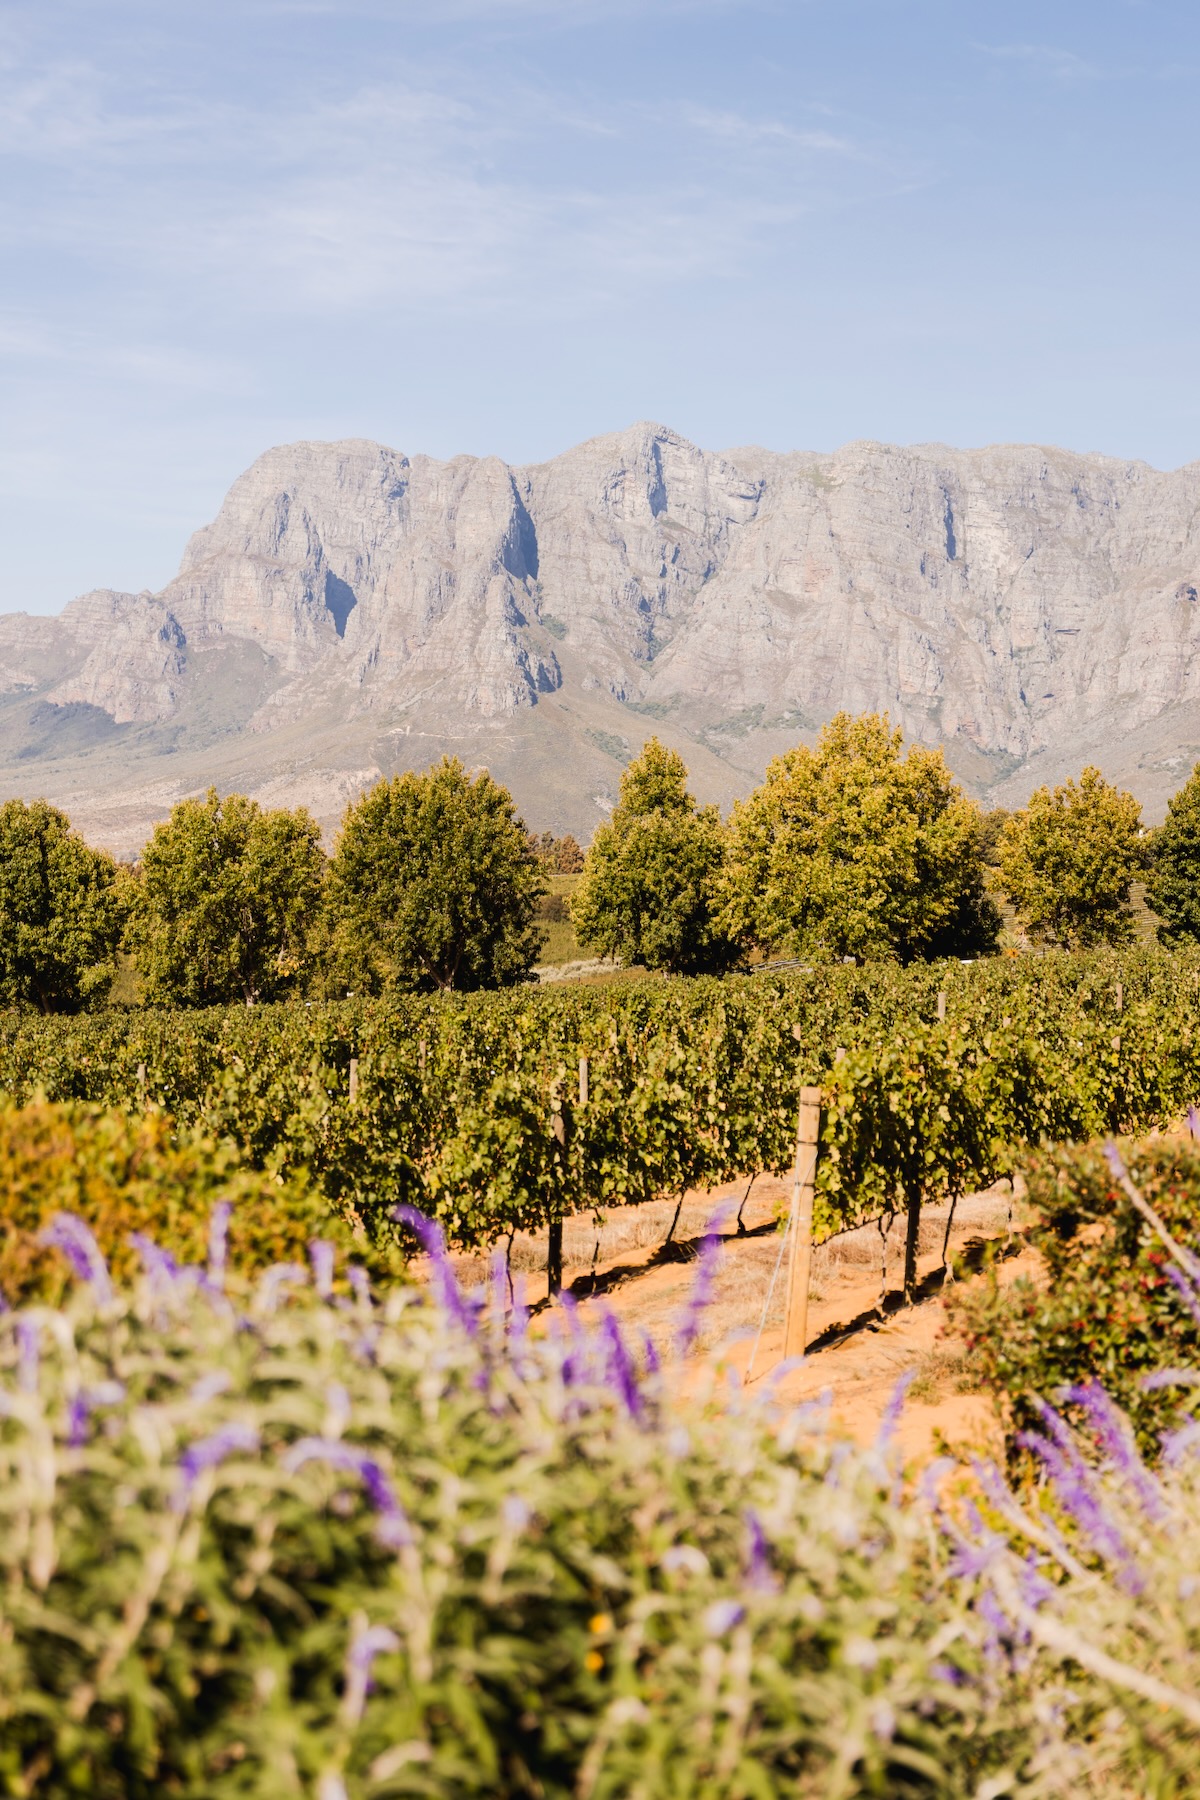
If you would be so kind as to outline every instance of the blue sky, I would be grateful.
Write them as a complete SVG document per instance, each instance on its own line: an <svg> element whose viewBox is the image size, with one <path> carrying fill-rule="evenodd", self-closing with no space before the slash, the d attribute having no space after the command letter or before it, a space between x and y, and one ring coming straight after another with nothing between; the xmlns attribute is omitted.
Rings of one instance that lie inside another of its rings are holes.
<svg viewBox="0 0 1200 1800"><path fill-rule="evenodd" d="M300 437L373 436L405 450L534 460L642 417L662 420L709 447L829 448L850 440L1055 443L1173 466L1200 458L1196 104L1200 67L1200 7L1182 0L410 0L9 0L0 18L0 517L7 575L0 610L54 610L88 586L160 587L174 571L187 533L212 515L231 479L268 445Z"/></svg>

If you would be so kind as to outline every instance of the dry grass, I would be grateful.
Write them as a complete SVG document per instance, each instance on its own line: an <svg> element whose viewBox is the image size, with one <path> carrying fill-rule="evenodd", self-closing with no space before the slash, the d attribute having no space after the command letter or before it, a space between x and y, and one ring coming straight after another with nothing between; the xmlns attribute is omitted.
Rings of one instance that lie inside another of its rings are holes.
<svg viewBox="0 0 1200 1800"><path fill-rule="evenodd" d="M734 1336L782 1327L784 1321L786 1274L780 1259L781 1233L741 1242L733 1254L723 1254L717 1264L711 1302L707 1307L698 1343L702 1349L724 1342ZM815 1248L809 1298L819 1302L833 1296L838 1287L873 1277L883 1286L883 1233L878 1224L871 1223L842 1234ZM954 1212L954 1239L960 1246L965 1236L991 1236L1003 1230L1008 1216L1008 1196L993 1193L960 1201ZM922 1214L918 1251L920 1258L941 1258L950 1207L928 1207ZM901 1280L905 1240L905 1220L899 1217L893 1219L886 1243L887 1287L894 1289ZM655 1324L648 1317L642 1321L656 1338Z"/></svg>
<svg viewBox="0 0 1200 1800"><path fill-rule="evenodd" d="M579 1215L563 1221L563 1269L578 1271L595 1266L604 1267L666 1243L675 1211L675 1201L656 1201L645 1205L613 1209L600 1224L592 1215ZM673 1235L683 1244L702 1235L718 1204L711 1195L687 1195ZM524 1273L545 1272L548 1263L546 1234L516 1233L511 1250L511 1269ZM483 1277L484 1267L479 1258L465 1257L458 1262L460 1279L468 1286ZM737 1205L727 1215L725 1230L732 1229Z"/></svg>
<svg viewBox="0 0 1200 1800"><path fill-rule="evenodd" d="M734 1234L738 1208L747 1192L745 1183L717 1194L687 1194L674 1231L680 1255L692 1258L718 1204L724 1208L722 1252L716 1263L712 1293L697 1342L700 1349L783 1324L786 1271L781 1267L781 1232L739 1237ZM571 1278L590 1268L609 1269L626 1261L653 1262L652 1252L666 1242L675 1211L674 1202L663 1201L611 1211L600 1225L589 1215L564 1220L564 1269ZM879 1225L873 1222L833 1237L814 1251L810 1297L817 1301L833 1297L841 1286L882 1283L884 1238ZM638 1298L636 1321L661 1346L668 1347L675 1336L687 1286L674 1283L662 1288L649 1281ZM994 1236L1004 1229L1010 1207L1006 1190L960 1200L954 1212L954 1244L960 1247L967 1238ZM546 1236L519 1233L512 1242L511 1261L513 1271L533 1275L546 1270ZM947 1205L924 1209L918 1251L925 1264L941 1256L949 1214ZM767 1179L751 1188L744 1218L752 1228L768 1224L786 1185ZM901 1278L906 1223L902 1215L893 1218L887 1237L887 1286L895 1289ZM486 1263L479 1257L456 1259L460 1279L469 1287L485 1277Z"/></svg>
<svg viewBox="0 0 1200 1800"><path fill-rule="evenodd" d="M976 1385L972 1379L968 1353L962 1345L950 1342L936 1345L922 1356L917 1364L915 1376L908 1391L911 1399L927 1405L936 1405L949 1395L973 1391Z"/></svg>

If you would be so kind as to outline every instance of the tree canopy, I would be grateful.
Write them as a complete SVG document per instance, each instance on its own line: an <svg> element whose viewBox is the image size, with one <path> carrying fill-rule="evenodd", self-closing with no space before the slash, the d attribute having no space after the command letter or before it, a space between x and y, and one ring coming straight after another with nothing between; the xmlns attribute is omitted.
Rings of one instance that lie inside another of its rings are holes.
<svg viewBox="0 0 1200 1800"><path fill-rule="evenodd" d="M455 757L421 774L410 773L382 781L348 809L330 867L329 900L334 956L353 981L374 990L391 987L420 991L500 987L526 979L539 954L541 938L532 920L544 884L537 856L508 791L483 770L472 777Z"/></svg>
<svg viewBox="0 0 1200 1800"><path fill-rule="evenodd" d="M725 921L732 934L749 937L768 950L802 956L910 960L945 955L973 956L995 948L1001 920L986 890L980 847L981 819L977 807L957 788L940 752L915 745L902 755L902 735L884 716L839 714L825 728L815 749L799 745L770 763L763 786L733 810L725 883Z"/></svg>
<svg viewBox="0 0 1200 1800"><path fill-rule="evenodd" d="M319 909L324 861L317 824L306 810L268 810L240 794L222 798L211 788L205 798L182 801L153 833L143 852L140 880L136 883L127 933L148 1001L186 1006L274 1000L290 991L308 968L310 936Z"/></svg>
<svg viewBox="0 0 1200 1800"><path fill-rule="evenodd" d="M35 1007L43 1012L72 1011L106 996L115 972L115 952L120 933L120 912L115 865L109 856L88 846L71 828L67 817L42 799L28 804L15 798L0 806L0 1005Z"/></svg>
<svg viewBox="0 0 1200 1800"><path fill-rule="evenodd" d="M1127 942L1132 933L1130 886L1146 860L1140 838L1140 808L1134 796L1106 782L1099 769L1089 765L1079 777L1051 790L1047 785L1033 792L1025 808L1010 817L1000 840L1000 859L1005 889L1024 929L1033 938L1072 948Z"/></svg>
<svg viewBox="0 0 1200 1800"><path fill-rule="evenodd" d="M545 831L538 836L530 833L530 843L539 864L546 875L571 875L580 873L584 865L584 852L571 832L557 838L551 831Z"/></svg>
<svg viewBox="0 0 1200 1800"><path fill-rule="evenodd" d="M583 878L571 905L572 920L581 946L653 969L684 973L712 972L728 968L740 955L739 943L718 923L719 892L724 860L724 832L716 807L699 807L687 788L687 770L681 757L652 737L622 776L618 805L609 821L597 830L585 860Z"/></svg>
<svg viewBox="0 0 1200 1800"><path fill-rule="evenodd" d="M1151 834L1149 842L1149 873L1147 903L1160 918L1158 937L1164 944L1173 945L1200 940L1200 764L1196 766L1184 786L1169 801L1166 822Z"/></svg>

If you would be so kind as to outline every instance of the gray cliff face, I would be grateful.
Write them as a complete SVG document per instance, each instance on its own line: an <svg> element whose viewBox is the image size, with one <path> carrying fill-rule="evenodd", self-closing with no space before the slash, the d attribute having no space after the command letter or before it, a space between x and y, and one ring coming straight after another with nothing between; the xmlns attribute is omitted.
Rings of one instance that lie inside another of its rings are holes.
<svg viewBox="0 0 1200 1800"><path fill-rule="evenodd" d="M508 781L532 824L588 832L613 799L622 763L653 730L685 752L700 794L727 802L756 782L769 756L813 732L838 709L887 709L910 737L941 745L974 792L1010 801L1095 759L1157 812L1200 752L1200 464L1165 475L1140 464L1024 446L971 451L854 443L832 454L702 451L664 428L643 424L522 470L493 459L407 457L374 443L296 444L269 451L235 482L216 519L191 538L177 578L158 596L92 592L56 618L0 617L0 782L5 793L47 793L98 838L129 850L180 795L213 783L312 808L329 825L364 783L453 749Z"/></svg>

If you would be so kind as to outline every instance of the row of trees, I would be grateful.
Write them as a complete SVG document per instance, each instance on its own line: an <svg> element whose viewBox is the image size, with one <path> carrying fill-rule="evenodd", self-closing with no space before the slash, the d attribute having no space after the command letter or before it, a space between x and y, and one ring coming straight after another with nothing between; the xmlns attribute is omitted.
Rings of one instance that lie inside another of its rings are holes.
<svg viewBox="0 0 1200 1800"><path fill-rule="evenodd" d="M109 993L121 949L133 960L147 1002L198 1005L342 993L505 986L526 979L541 947L536 915L548 874L583 871L571 912L582 947L660 970L716 973L738 965L750 949L814 959L900 960L986 954L996 949L1003 921L994 895L1006 894L1029 938L1076 948L1131 936L1130 885L1143 873L1165 942L1200 937L1200 767L1172 802L1165 826L1143 833L1137 802L1090 769L1058 789L1040 788L1021 812L982 814L954 783L940 751L905 746L885 717L838 715L813 748L799 747L772 762L762 785L723 822L717 809L695 802L682 758L652 738L623 775L619 803L584 857L574 840L528 834L506 789L449 758L430 771L381 782L348 810L331 858L306 810L268 810L240 795L183 801L153 833L137 866L123 869L85 843L45 801L0 806L0 1003L73 1011Z"/></svg>
<svg viewBox="0 0 1200 1800"><path fill-rule="evenodd" d="M120 950L131 956L145 1002L196 1006L273 1000L301 990L324 996L392 987L419 991L505 985L527 976L542 943L534 918L543 889L542 848L524 829L509 794L485 772L471 777L455 759L425 773L382 781L348 810L332 857L325 858L316 822L306 810L269 810L240 795L184 800L152 834L137 866L123 868L83 842L64 815L43 801L0 806L0 1003L72 1011L110 992Z"/></svg>
<svg viewBox="0 0 1200 1800"><path fill-rule="evenodd" d="M1200 767L1171 802L1167 822L1155 832L1143 832L1138 802L1090 768L1058 788L1039 788L1020 812L983 814L957 787L939 751L904 744L885 716L840 714L824 729L816 748L797 747L771 763L762 786L735 808L726 827L713 807L700 807L688 791L686 765L654 739L625 773L615 814L593 839L572 914L582 944L625 960L683 972L718 971L737 962L753 944L773 955L868 960L979 956L996 950L1003 921L996 895L1006 896L1029 940L1072 948L1127 941L1132 934L1131 887L1143 875L1164 943L1200 937Z"/></svg>

